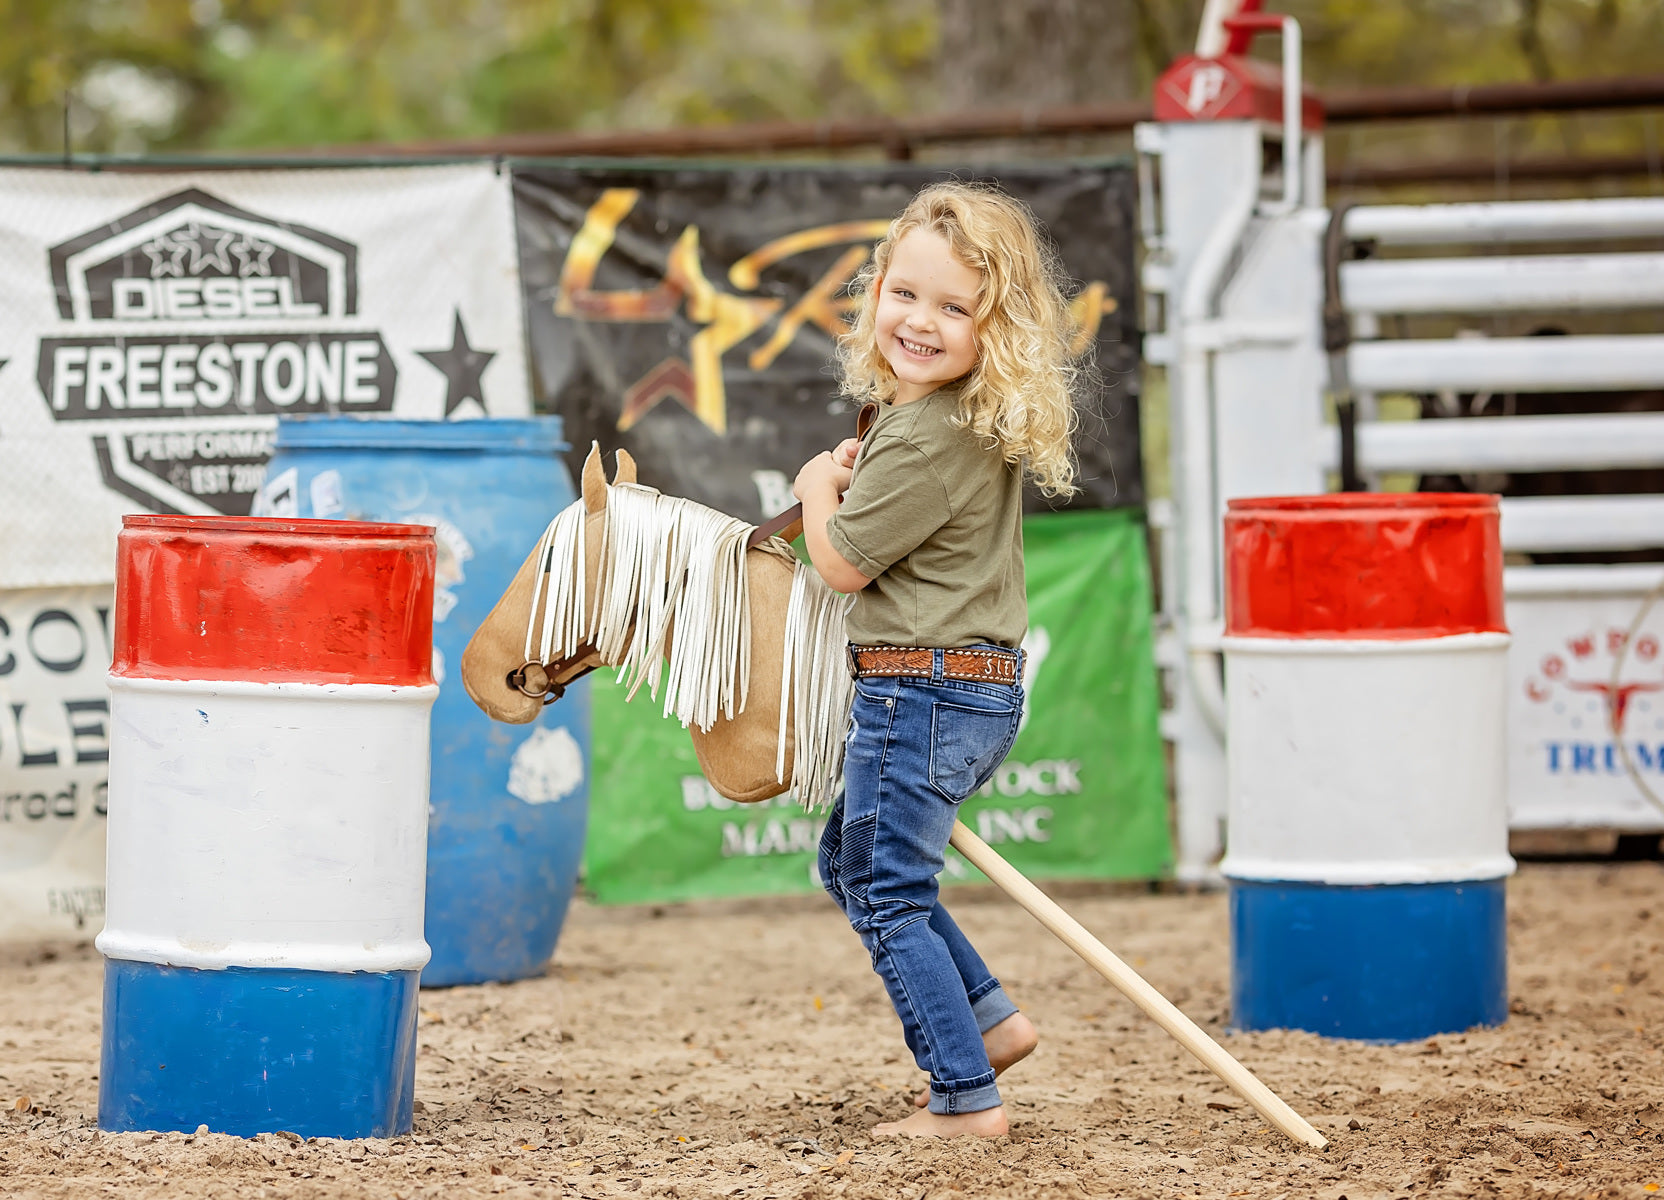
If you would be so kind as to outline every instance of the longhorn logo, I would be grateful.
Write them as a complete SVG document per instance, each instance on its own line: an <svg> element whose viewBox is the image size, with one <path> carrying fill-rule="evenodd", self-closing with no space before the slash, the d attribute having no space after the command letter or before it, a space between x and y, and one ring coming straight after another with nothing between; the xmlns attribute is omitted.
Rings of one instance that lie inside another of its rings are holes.
<svg viewBox="0 0 1664 1200"><path fill-rule="evenodd" d="M1566 638L1563 651L1550 652L1541 662L1538 673L1525 679L1525 690L1529 699L1537 703L1548 703L1557 689L1600 695L1605 701L1615 733L1621 736L1632 701L1640 695L1664 691L1664 678L1611 681L1611 663L1625 648L1627 631L1609 627L1599 635L1592 632ZM1643 633L1628 650L1628 661L1644 668L1658 663L1660 640L1653 633ZM1589 668L1594 668L1599 674L1584 674ZM1575 677L1573 668L1581 668Z"/></svg>

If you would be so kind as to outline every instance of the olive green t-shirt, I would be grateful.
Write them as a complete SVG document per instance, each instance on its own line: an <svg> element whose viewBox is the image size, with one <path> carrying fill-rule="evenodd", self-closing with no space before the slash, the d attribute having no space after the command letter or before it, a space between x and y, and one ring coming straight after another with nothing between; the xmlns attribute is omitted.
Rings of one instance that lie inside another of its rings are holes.
<svg viewBox="0 0 1664 1200"><path fill-rule="evenodd" d="M1021 466L1004 462L998 452L952 421L958 406L958 390L948 386L908 405L883 405L859 453L851 485L827 526L831 547L873 582L857 593L846 627L853 643L924 647L959 647L981 642L1016 648L1026 632L1027 616L1023 562Z"/></svg>

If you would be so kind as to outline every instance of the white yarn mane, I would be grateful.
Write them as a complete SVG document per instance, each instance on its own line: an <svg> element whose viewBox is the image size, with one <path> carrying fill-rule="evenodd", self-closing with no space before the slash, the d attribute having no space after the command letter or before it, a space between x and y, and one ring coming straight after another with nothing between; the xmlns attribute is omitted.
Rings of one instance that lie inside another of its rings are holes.
<svg viewBox="0 0 1664 1200"><path fill-rule="evenodd" d="M748 702L751 625L746 573L746 541L755 527L694 502L634 484L608 485L595 611L585 612L586 508L580 499L557 515L543 534L525 645L526 660L547 663L575 654L583 642L595 648L633 698L644 682L655 699L663 679L663 714L707 732L719 716L731 720ZM793 558L794 575L786 621L775 776L784 784L788 719L795 731L791 789L805 808L830 807L841 779L844 729L854 690L845 665L845 617L853 600L830 589L816 571ZM667 663L664 645L675 630Z"/></svg>

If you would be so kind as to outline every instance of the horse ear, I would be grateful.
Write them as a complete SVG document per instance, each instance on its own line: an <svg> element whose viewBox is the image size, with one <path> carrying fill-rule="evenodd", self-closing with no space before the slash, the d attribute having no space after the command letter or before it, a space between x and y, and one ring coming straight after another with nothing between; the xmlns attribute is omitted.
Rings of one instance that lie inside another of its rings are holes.
<svg viewBox="0 0 1664 1200"><path fill-rule="evenodd" d="M582 473L582 496L586 511L591 514L599 513L606 508L606 484L600 449L597 442L592 442L591 449L586 458Z"/></svg>
<svg viewBox="0 0 1664 1200"><path fill-rule="evenodd" d="M616 469L614 479L614 484L634 484L637 480L637 471L634 459L622 448L616 451Z"/></svg>

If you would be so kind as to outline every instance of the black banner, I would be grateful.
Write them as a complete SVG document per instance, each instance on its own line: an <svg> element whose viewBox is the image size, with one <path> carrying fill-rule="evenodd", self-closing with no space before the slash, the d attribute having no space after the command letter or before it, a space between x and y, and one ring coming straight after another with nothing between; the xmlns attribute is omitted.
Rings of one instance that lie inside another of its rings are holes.
<svg viewBox="0 0 1664 1200"><path fill-rule="evenodd" d="M514 181L521 272L537 408L563 416L575 478L591 442L627 449L640 464L642 482L756 523L791 504L790 485L800 464L852 433L853 406L838 396L832 347L851 305L846 288L889 223L919 187L940 178L989 179L1030 205L1056 243L1073 282L1078 337L1093 349L1101 385L1082 401L1078 452L1083 490L1068 507L1118 507L1142 504L1137 395L1139 385L1134 283L1135 181L1130 166L1106 165L945 172L924 168L674 168L622 167L518 169ZM1035 495L1030 509L1048 507Z"/></svg>

